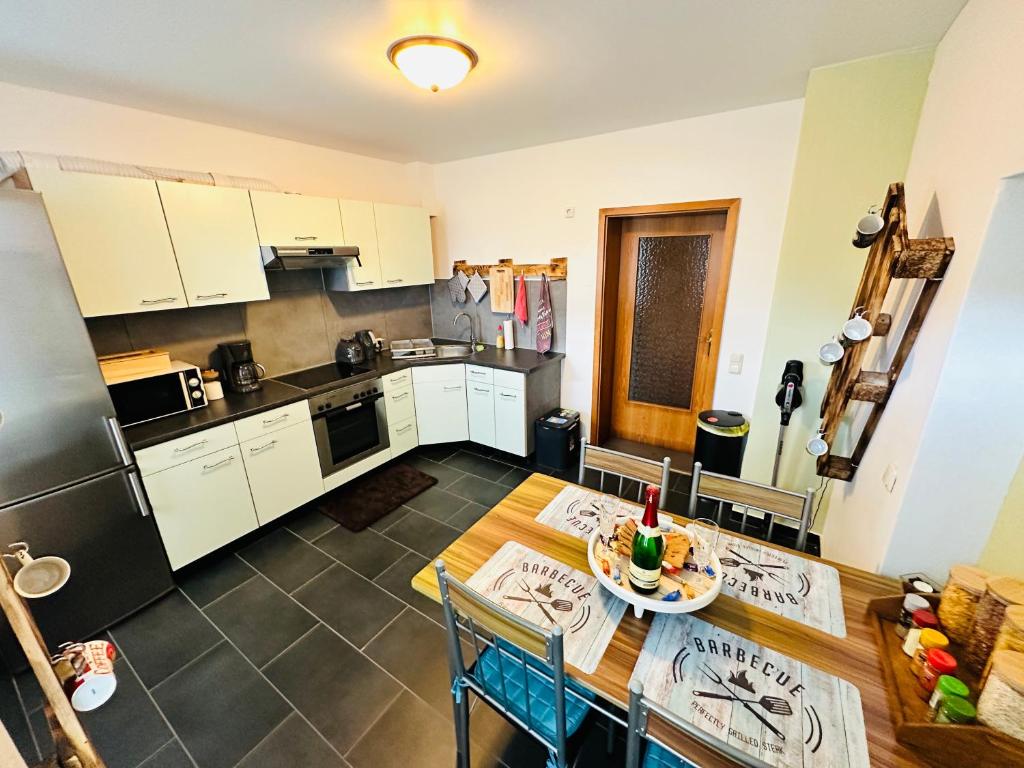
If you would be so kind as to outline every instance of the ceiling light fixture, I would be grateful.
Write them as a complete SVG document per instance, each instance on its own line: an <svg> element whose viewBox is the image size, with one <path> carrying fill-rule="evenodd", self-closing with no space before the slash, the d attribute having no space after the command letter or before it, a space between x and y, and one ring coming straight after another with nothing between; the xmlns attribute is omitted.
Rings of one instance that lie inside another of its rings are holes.
<svg viewBox="0 0 1024 768"><path fill-rule="evenodd" d="M388 58L411 83L435 92L457 86L477 64L480 59L475 51L457 40L432 35L418 35L400 39L391 44L387 51Z"/></svg>

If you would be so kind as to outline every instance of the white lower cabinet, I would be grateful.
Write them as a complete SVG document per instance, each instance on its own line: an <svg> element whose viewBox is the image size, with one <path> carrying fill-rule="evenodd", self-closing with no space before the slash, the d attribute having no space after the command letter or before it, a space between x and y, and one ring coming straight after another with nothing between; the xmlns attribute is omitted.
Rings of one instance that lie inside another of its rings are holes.
<svg viewBox="0 0 1024 768"><path fill-rule="evenodd" d="M492 385L477 383L469 378L469 371L467 366L467 408L469 424L469 439L474 442L491 447L495 447L495 424L494 389Z"/></svg>
<svg viewBox="0 0 1024 768"><path fill-rule="evenodd" d="M419 444L417 426L415 417L401 422L389 422L389 437L391 457L394 458L407 452Z"/></svg>
<svg viewBox="0 0 1024 768"><path fill-rule="evenodd" d="M385 379L384 396L388 427L390 451L392 459L414 448L419 444L416 417L415 397L412 385L389 387Z"/></svg>
<svg viewBox="0 0 1024 768"><path fill-rule="evenodd" d="M413 369L413 384L415 397L417 430L420 444L428 444L463 441L469 438L465 373L465 366L461 364L426 366Z"/></svg>
<svg viewBox="0 0 1024 768"><path fill-rule="evenodd" d="M146 476L143 481L152 506L155 519L172 568L176 570L257 528L258 522L239 446L232 446Z"/></svg>
<svg viewBox="0 0 1024 768"><path fill-rule="evenodd" d="M528 455L527 429L532 426L527 419L526 394L524 390L494 386L494 430L495 438L494 447L503 451L522 456Z"/></svg>
<svg viewBox="0 0 1024 768"><path fill-rule="evenodd" d="M241 452L259 523L264 524L323 494L324 488L312 425L306 421L241 443Z"/></svg>

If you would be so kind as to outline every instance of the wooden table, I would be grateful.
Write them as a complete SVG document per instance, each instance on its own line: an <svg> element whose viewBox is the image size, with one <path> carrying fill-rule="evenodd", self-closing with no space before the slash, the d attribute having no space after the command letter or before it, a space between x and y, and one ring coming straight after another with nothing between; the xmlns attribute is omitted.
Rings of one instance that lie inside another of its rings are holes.
<svg viewBox="0 0 1024 768"><path fill-rule="evenodd" d="M830 562L839 571L847 631L846 638L838 638L723 595L695 615L711 623L855 684L861 692L871 766L919 766L926 765L895 740L875 632L866 610L869 599L901 592L900 585L893 580ZM452 575L465 582L507 541L516 541L589 574L586 542L536 522L535 517L569 482L534 473L439 555ZM624 708L628 705L628 683L650 625L650 615L638 620L628 610L596 671L591 676L569 667L572 677L612 703ZM412 587L439 602L440 598L433 562L413 577ZM706 766L733 766L693 743L679 750Z"/></svg>

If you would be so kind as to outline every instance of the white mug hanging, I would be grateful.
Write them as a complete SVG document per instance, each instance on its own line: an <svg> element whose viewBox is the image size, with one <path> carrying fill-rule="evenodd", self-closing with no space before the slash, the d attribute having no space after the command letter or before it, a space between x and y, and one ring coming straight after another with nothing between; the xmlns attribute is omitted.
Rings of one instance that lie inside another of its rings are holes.
<svg viewBox="0 0 1024 768"><path fill-rule="evenodd" d="M866 248L872 245L877 238L883 227L885 222L879 212L880 210L878 206L872 206L868 211L868 213L859 220L856 229L855 235L852 241L854 246L858 248Z"/></svg>
<svg viewBox="0 0 1024 768"><path fill-rule="evenodd" d="M829 452L829 446L824 437L824 432L819 430L816 435L809 439L806 445L807 452L813 456L817 457L825 455Z"/></svg>
<svg viewBox="0 0 1024 768"><path fill-rule="evenodd" d="M858 307L855 311L855 315L844 323L843 328L843 335L848 339L855 342L860 342L870 337L874 331L872 325L864 316L865 314L862 307Z"/></svg>
<svg viewBox="0 0 1024 768"><path fill-rule="evenodd" d="M845 349L843 345L835 335L832 340L828 341L819 348L819 358L821 362L827 365L832 365L841 360L845 353Z"/></svg>

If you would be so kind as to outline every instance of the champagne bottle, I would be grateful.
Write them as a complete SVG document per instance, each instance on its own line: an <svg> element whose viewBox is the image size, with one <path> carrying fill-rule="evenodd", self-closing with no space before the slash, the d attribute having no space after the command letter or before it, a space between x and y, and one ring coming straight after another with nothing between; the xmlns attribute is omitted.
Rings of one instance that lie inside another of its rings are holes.
<svg viewBox="0 0 1024 768"><path fill-rule="evenodd" d="M657 515L660 491L657 486L649 485L646 490L646 504L642 518L633 539L628 578L633 591L643 594L650 594L656 591L660 580L665 541L659 526Z"/></svg>

